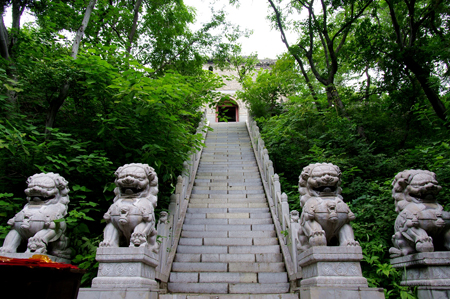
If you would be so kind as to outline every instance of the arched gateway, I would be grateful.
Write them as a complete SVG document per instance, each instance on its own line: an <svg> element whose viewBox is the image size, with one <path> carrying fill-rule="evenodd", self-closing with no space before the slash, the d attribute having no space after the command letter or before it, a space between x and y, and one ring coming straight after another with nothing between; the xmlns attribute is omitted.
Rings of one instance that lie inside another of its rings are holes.
<svg viewBox="0 0 450 299"><path fill-rule="evenodd" d="M247 119L247 112L248 114L247 108L242 101L229 96L225 96L212 105L207 110L207 118L211 123L216 122L245 122Z"/></svg>

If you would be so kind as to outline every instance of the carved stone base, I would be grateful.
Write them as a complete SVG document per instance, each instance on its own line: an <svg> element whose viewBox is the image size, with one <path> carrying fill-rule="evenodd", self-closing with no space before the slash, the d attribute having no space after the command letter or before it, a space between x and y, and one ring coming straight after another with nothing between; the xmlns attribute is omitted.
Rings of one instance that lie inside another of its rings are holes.
<svg viewBox="0 0 450 299"><path fill-rule="evenodd" d="M375 288L368 288L368 284L366 279L362 275L360 263L363 257L361 247L343 247L317 246L309 249L301 253L298 257L299 265L302 270L303 278L300 282L300 286L297 290L300 294L300 298L305 299L355 299L359 298L372 299L384 299L384 294L383 289Z"/></svg>
<svg viewBox="0 0 450 299"><path fill-rule="evenodd" d="M96 258L99 263L98 277L93 280L92 284L92 288L97 289L122 289L135 288L158 289L158 284L155 280L155 269L158 265L158 256L150 250L144 247L132 248L98 248Z"/></svg>
<svg viewBox="0 0 450 299"><path fill-rule="evenodd" d="M299 265L302 269L303 278L300 284L301 287L311 286L312 287L357 287L368 288L367 280L362 275L360 263L363 257L361 247L343 247L317 246L309 249L301 253L298 257Z"/></svg>
<svg viewBox="0 0 450 299"><path fill-rule="evenodd" d="M0 256L8 257L9 258L28 259L32 257L34 255L36 255L36 253L1 253ZM64 258L52 255L44 254L38 254L40 255L44 255L54 262L60 263L71 264L71 260Z"/></svg>
<svg viewBox="0 0 450 299"><path fill-rule="evenodd" d="M450 252L424 252L391 259L391 265L395 268L404 269L403 271L401 285L408 286L418 286L418 299L439 298L450 298Z"/></svg>

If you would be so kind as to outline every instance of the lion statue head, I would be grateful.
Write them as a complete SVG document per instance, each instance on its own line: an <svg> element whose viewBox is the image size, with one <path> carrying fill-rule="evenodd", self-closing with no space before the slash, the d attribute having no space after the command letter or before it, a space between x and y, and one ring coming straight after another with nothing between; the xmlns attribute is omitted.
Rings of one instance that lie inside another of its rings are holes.
<svg viewBox="0 0 450 299"><path fill-rule="evenodd" d="M425 170L405 170L396 175L392 184L393 187L392 192L393 197L395 200L395 211L398 213L402 211L409 203L432 203L436 202L436 196L442 188L437 182L435 173Z"/></svg>
<svg viewBox="0 0 450 299"><path fill-rule="evenodd" d="M158 178L154 169L146 164L138 163L130 163L118 168L115 174L116 178L115 181L116 187L114 191L116 195L115 201L120 198L154 198L158 193ZM154 206L156 206L156 200L151 200Z"/></svg>
<svg viewBox="0 0 450 299"><path fill-rule="evenodd" d="M330 163L315 163L304 167L299 178L299 191L301 195L300 200L301 206L303 207L307 200L312 197L328 197L330 196L341 197L342 190L340 186L341 180L341 171L338 166Z"/></svg>
<svg viewBox="0 0 450 299"><path fill-rule="evenodd" d="M26 196L29 205L50 205L60 203L64 205L68 205L69 201L68 193L69 193L68 183L63 177L58 174L50 172L51 173L43 173L35 174L31 176L27 179L27 183L28 187L25 191Z"/></svg>

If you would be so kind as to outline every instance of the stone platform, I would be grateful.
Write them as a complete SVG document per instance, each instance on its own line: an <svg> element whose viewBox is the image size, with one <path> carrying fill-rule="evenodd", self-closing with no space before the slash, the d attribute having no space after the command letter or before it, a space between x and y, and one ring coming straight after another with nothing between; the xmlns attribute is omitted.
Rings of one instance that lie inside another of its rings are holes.
<svg viewBox="0 0 450 299"><path fill-rule="evenodd" d="M394 268L403 269L401 285L415 287L413 286L418 286L418 299L431 299L433 298L446 299L450 298L450 252L424 252L391 259L391 264Z"/></svg>
<svg viewBox="0 0 450 299"><path fill-rule="evenodd" d="M374 299L384 299L384 289L373 288L369 288L366 280L362 275L360 261L363 259L361 247L357 246L353 247L347 247L317 246L309 249L301 253L298 257L299 265L302 269L303 278L300 283L299 293L301 299L357 299L361 298Z"/></svg>
<svg viewBox="0 0 450 299"><path fill-rule="evenodd" d="M78 299L139 299L158 299L158 284L155 279L155 269L158 264L158 256L146 247L140 247L134 248L126 247L120 248L98 248L96 258L100 262L99 266L98 275L92 282L92 288L84 288L79 291Z"/></svg>

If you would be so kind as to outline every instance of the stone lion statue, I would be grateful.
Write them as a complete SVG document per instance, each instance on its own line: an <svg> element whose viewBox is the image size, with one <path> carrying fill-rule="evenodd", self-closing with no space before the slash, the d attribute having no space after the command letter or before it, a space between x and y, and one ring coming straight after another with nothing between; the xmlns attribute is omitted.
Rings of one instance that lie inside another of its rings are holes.
<svg viewBox="0 0 450 299"><path fill-rule="evenodd" d="M302 208L302 212L300 218L300 229L298 235L299 239L298 250L303 251L313 246L328 246L332 245L349 246L359 246L358 242L354 240L354 234L349 222L355 219L355 215L350 210L348 206L343 200L341 193L340 182L341 171L338 166L328 163L311 164L304 168L299 178L300 204Z"/></svg>
<svg viewBox="0 0 450 299"><path fill-rule="evenodd" d="M437 182L435 173L424 170L405 170L396 175L392 184L393 187L392 194L395 201L395 210L398 214L395 223L395 233L392 237L394 247L390 248L391 257L397 257L419 252L431 252L435 250L450 250L450 212L443 211L443 207L436 201L436 196L441 189Z"/></svg>
<svg viewBox="0 0 450 299"><path fill-rule="evenodd" d="M133 163L119 167L115 173L116 178L115 183L116 185L114 202L104 216L107 223L104 233L104 240L100 243L100 247L117 247L124 246L135 247L146 246L155 252L159 251L156 241L155 216L154 209L157 205L158 183L158 179L154 169L146 164L137 163Z"/></svg>
<svg viewBox="0 0 450 299"><path fill-rule="evenodd" d="M67 213L69 198L68 194L69 192L68 183L61 175L54 173L40 173L29 177L27 181L28 186L25 190L26 197L28 202L21 211L7 222L13 228L7 235L3 245L0 249L0 253L11 253L16 252L21 243L27 241L27 248L26 252L37 253L46 253L65 258L70 258L70 249L67 249L68 243L68 239L65 235L66 225L65 221L56 221L64 218Z"/></svg>

